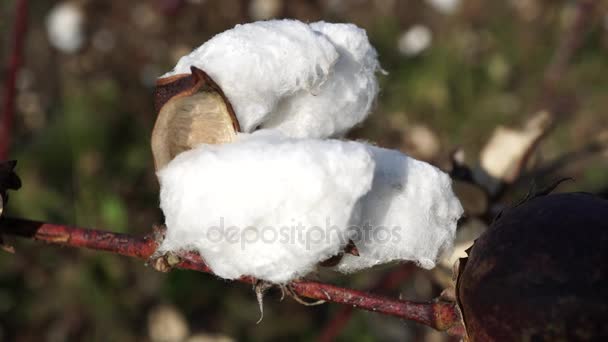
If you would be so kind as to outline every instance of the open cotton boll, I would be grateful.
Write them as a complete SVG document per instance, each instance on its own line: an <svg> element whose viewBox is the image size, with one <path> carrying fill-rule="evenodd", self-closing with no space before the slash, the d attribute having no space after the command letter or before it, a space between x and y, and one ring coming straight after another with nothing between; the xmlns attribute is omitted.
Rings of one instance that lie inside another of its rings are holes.
<svg viewBox="0 0 608 342"><path fill-rule="evenodd" d="M215 273L222 278L233 279L247 275L276 283L285 283L311 272L319 262L339 253L348 241L346 233L356 202L371 188L374 164L369 152L362 144L332 140L291 139L276 133L262 130L252 134L241 134L235 143L219 145L204 145L179 155L158 173L161 186L160 203L166 219L167 233L159 251L197 250Z"/></svg>
<svg viewBox="0 0 608 342"><path fill-rule="evenodd" d="M257 128L275 128L292 137L326 137L339 136L363 120L368 114L378 91L375 73L379 68L376 52L370 44L365 31L351 24L332 24L321 22L309 25L295 20L272 20L241 25L219 34L188 55L181 58L172 72L163 76L190 72L190 66L195 66L205 71L216 81L232 104L243 132L251 132Z"/></svg>
<svg viewBox="0 0 608 342"><path fill-rule="evenodd" d="M376 165L372 188L359 203L361 210L360 217L355 218L352 223L358 227L358 235L352 239L359 250L359 256L346 255L336 267L338 271L347 273L394 261L414 261L420 266L427 269L433 268L437 260L444 251L451 248L455 234L457 221L463 213L462 206L452 190L450 177L439 169L424 162L416 160L396 151L368 146Z"/></svg>
<svg viewBox="0 0 608 342"><path fill-rule="evenodd" d="M315 92L322 83L326 81L330 70L338 58L338 54L334 46L324 37L313 31L308 24L293 20L272 20L240 25L217 35L189 54L180 59L173 71L163 76L190 72L190 66L195 66L205 71L216 81L231 102L243 131L250 132L263 122L276 107L281 99L300 90Z"/></svg>

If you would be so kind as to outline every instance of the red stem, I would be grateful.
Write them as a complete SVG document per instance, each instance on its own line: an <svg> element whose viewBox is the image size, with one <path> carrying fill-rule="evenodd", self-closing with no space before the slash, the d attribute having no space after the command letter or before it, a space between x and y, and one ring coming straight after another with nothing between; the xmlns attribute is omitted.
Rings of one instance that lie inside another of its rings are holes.
<svg viewBox="0 0 608 342"><path fill-rule="evenodd" d="M442 302L427 302L423 303L399 300L317 282L305 281L296 281L291 284L293 291L299 296L343 304L362 309L417 322L439 330L446 331L459 335L462 331L459 316L454 303ZM1 218L0 223L0 234L8 234L66 246L93 249L146 260L156 251L157 243L152 236L138 237L117 233L20 219L12 218ZM180 262L173 267L211 273L210 269L196 253L188 253L180 256ZM255 280L246 277L239 280L250 284Z"/></svg>
<svg viewBox="0 0 608 342"><path fill-rule="evenodd" d="M352 306L344 306L334 316L324 328L318 339L319 342L331 341L335 341L336 339L349 321L354 311ZM383 276L375 285L370 288L371 292L391 290L396 288L406 279L410 277L415 269L412 264L407 264Z"/></svg>
<svg viewBox="0 0 608 342"><path fill-rule="evenodd" d="M0 121L0 160L6 160L10 146L11 133L15 114L16 83L18 71L22 64L24 40L27 29L27 9L28 7L27 0L16 0L15 15L13 30L13 36L11 54L7 70L4 87L4 99L3 114Z"/></svg>

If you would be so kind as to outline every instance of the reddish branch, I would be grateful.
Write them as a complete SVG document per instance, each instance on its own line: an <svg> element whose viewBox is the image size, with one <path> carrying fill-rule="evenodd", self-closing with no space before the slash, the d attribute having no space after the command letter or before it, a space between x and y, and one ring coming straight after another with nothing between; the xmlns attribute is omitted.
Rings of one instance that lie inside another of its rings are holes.
<svg viewBox="0 0 608 342"><path fill-rule="evenodd" d="M11 44L11 55L9 59L4 85L4 97L2 115L0 118L0 160L7 159L8 152L10 145L11 132L15 113L16 84L18 71L22 64L23 56L23 49L27 25L27 0L15 0L15 15L13 29L13 34Z"/></svg>
<svg viewBox="0 0 608 342"><path fill-rule="evenodd" d="M318 339L319 342L330 341L334 341L349 321L354 311L354 307L350 306L345 306L338 311L328 323ZM413 265L407 264L383 276L375 285L371 287L371 292L379 292L387 290L391 290L399 287L399 285L403 283L403 281L411 276L414 270Z"/></svg>
<svg viewBox="0 0 608 342"><path fill-rule="evenodd" d="M442 302L430 302L422 303L399 300L317 282L305 281L296 281L291 284L292 290L299 296L347 305L362 309L417 322L439 330L458 335L462 333L459 317L454 303ZM138 237L118 233L12 218L1 218L0 223L0 234L19 236L54 244L99 250L121 255L147 260L155 251L157 247L156 239L152 236ZM180 261L173 267L209 273L213 273L196 252L180 255ZM251 283L253 279L243 277L242 282Z"/></svg>

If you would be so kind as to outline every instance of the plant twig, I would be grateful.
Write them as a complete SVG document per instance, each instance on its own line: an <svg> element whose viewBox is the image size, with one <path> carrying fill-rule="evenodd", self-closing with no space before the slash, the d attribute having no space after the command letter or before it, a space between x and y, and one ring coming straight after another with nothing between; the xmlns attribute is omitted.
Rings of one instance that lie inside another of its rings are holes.
<svg viewBox="0 0 608 342"><path fill-rule="evenodd" d="M298 296L348 305L362 309L417 322L439 330L445 331L457 335L462 335L462 328L455 304L450 302L416 302L399 300L317 282L307 281L296 281L291 284L291 288ZM64 225L47 223L15 218L1 218L0 223L0 234L11 235L28 238L53 244L104 251L120 255L146 260L154 253L157 247L157 242L153 235L142 237L135 237L130 235ZM197 253L186 253L179 255L180 259L173 267L208 273L213 273ZM251 284L256 280L249 277L243 277L239 281Z"/></svg>
<svg viewBox="0 0 608 342"><path fill-rule="evenodd" d="M354 311L354 307L350 306L343 306L333 317L327 324L319 336L318 340L319 342L328 341L334 341L349 321ZM412 264L407 264L383 276L375 285L370 288L370 291L374 292L378 291L389 290L396 288L403 282L403 280L410 277L414 271Z"/></svg>
<svg viewBox="0 0 608 342"><path fill-rule="evenodd" d="M13 29L13 33L11 51L11 55L8 62L7 71L4 83L4 97L2 115L0 118L0 160L6 160L10 146L11 133L15 114L16 90L16 83L18 71L22 64L23 56L23 51L24 41L27 29L27 11L28 5L27 0L15 0L15 13Z"/></svg>
<svg viewBox="0 0 608 342"><path fill-rule="evenodd" d="M599 141L593 141L576 150L565 153L552 160L546 162L541 166L522 174L517 181L518 182L517 186L524 186L529 184L535 179L544 179L548 177L552 177L555 178L555 174L567 166L571 165L575 165L580 162L598 155L608 150L608 142Z"/></svg>

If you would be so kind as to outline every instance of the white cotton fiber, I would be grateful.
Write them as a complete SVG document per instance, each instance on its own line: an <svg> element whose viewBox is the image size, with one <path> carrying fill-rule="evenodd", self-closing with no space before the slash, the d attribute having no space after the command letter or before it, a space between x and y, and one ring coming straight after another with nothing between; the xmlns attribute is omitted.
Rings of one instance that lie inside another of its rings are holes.
<svg viewBox="0 0 608 342"><path fill-rule="evenodd" d="M363 120L368 114L378 91L375 73L379 68L376 52L370 44L365 31L351 24L333 24L320 22L309 25L295 20L272 20L241 25L217 35L190 54L181 58L172 72L164 76L190 72L190 66L195 66L207 72L221 87L233 106L243 132L251 132L258 128L275 128L292 137L328 137L339 136Z"/></svg>
<svg viewBox="0 0 608 342"><path fill-rule="evenodd" d="M360 202L361 217L354 217L352 223L360 228L358 235L353 240L359 251L359 256L346 255L336 267L339 271L347 273L394 261L414 261L420 266L427 269L433 268L437 260L444 251L451 248L455 234L456 224L463 212L462 206L452 191L450 177L438 169L424 162L416 160L396 151L368 146L376 165L372 189Z"/></svg>
<svg viewBox="0 0 608 342"><path fill-rule="evenodd" d="M464 211L452 190L449 176L433 166L394 151L378 148L362 143L318 139L341 136L367 116L378 92L375 74L379 68L376 53L363 30L351 24L305 23L292 20L274 20L241 25L216 36L180 60L173 71L165 76L190 72L190 67L195 66L207 72L220 86L232 104L243 131L232 144L203 145L179 155L158 173L161 186L161 207L166 217L167 235L159 251L197 250L217 276L228 279L250 276L276 283L285 283L308 274L315 269L318 263L342 252L349 239L353 239L360 256L345 255L335 269L346 273L394 261L412 261L425 268L432 268L441 254L452 246L457 221Z"/></svg>
<svg viewBox="0 0 608 342"><path fill-rule="evenodd" d="M204 145L179 155L158 173L161 186L160 202L166 219L167 233L159 251L197 250L215 273L222 278L233 279L247 275L276 283L284 283L311 272L319 262L339 253L347 242L345 233L357 201L370 190L374 169L374 163L367 148L360 143L329 140L295 139L287 138L276 132L260 131L253 134L241 134L235 143L219 145Z"/></svg>
<svg viewBox="0 0 608 342"><path fill-rule="evenodd" d="M319 90L315 92L300 90L288 99L281 102L263 125L266 128L276 128L291 136L300 137L321 137L341 136L354 126L364 120L371 108L378 92L378 85L374 74L379 67L376 52L370 44L365 31L352 24L333 24L321 22L311 24L312 29L328 38L336 48L339 54L339 58L333 68L326 82L322 84Z"/></svg>

